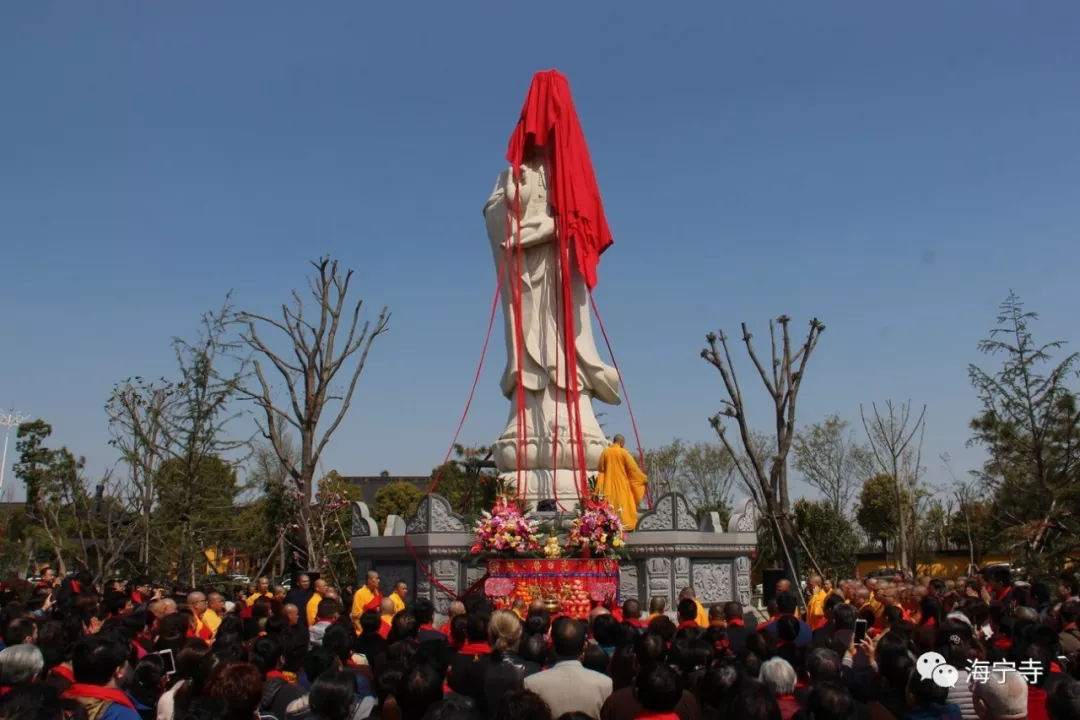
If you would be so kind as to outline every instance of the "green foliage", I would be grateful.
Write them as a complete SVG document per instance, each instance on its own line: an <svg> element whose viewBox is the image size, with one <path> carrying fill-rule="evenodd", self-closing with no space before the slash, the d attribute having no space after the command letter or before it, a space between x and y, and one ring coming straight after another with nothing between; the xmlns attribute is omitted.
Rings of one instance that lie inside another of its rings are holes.
<svg viewBox="0 0 1080 720"><path fill-rule="evenodd" d="M373 517L381 529L384 525L388 516L392 514L407 518L415 514L420 501L424 494L420 489L408 482L400 481L381 487L376 493L374 499Z"/></svg>
<svg viewBox="0 0 1080 720"><path fill-rule="evenodd" d="M1039 345L1030 330L1038 314L1025 311L1020 298L1011 292L1001 306L996 325L978 347L983 354L1003 357L1000 367L991 373L971 364L968 374L983 406L981 413L971 421L972 443L986 448L990 456L979 475L985 487L993 496L996 518L1006 530L1004 534L1029 572L1059 570L1079 539L1074 520L1080 512L1080 403L1067 382L1076 375L1080 354L1071 353L1055 364L1051 356L1065 345L1061 340Z"/></svg>
<svg viewBox="0 0 1080 720"><path fill-rule="evenodd" d="M40 500L43 488L49 483L49 479L55 474L54 466L56 462L55 452L45 447L44 442L52 433L52 426L41 419L19 424L16 435L17 440L15 449L20 459L14 467L15 476L23 480L26 487L27 506L34 509Z"/></svg>
<svg viewBox="0 0 1080 720"><path fill-rule="evenodd" d="M704 506L700 506L696 509L695 516L699 523L711 512L717 512L720 519L721 526L726 528L731 517L732 509L730 506L724 503L718 503L712 505Z"/></svg>
<svg viewBox="0 0 1080 720"><path fill-rule="evenodd" d="M230 546L234 539L234 505L238 490L237 476L234 466L216 456L205 455L192 462L182 458L171 459L162 464L155 479L159 501L155 513L155 529L159 540L172 550L161 559L176 563L176 568L162 567L160 560L153 568L160 574L178 572L183 578L194 571L199 574L205 562L204 550L215 548L221 550Z"/></svg>
<svg viewBox="0 0 1080 720"><path fill-rule="evenodd" d="M492 450L487 446L470 447L458 444L454 450L454 458L443 465L433 468L431 476L433 482L438 478L437 492L449 501L453 510L468 519L478 518L482 511L489 510L500 495L512 494L516 490L499 478L498 472L492 468L484 467L486 459Z"/></svg>
<svg viewBox="0 0 1080 720"><path fill-rule="evenodd" d="M796 527L814 560L818 563L820 570L828 577L833 579L853 577L857 561L859 541L849 522L830 501L809 501L802 499L795 502L794 509ZM809 566L810 557L806 557L804 565Z"/></svg>
<svg viewBox="0 0 1080 720"><path fill-rule="evenodd" d="M887 547L887 541L897 534L898 518L893 479L888 474L878 473L867 480L859 493L855 516L858 524L870 539L880 542Z"/></svg>
<svg viewBox="0 0 1080 720"><path fill-rule="evenodd" d="M953 544L973 550L974 562L981 565L984 556L1000 545L1002 529L997 519L997 512L991 503L983 500L976 500L963 503L951 516L948 531L948 539Z"/></svg>

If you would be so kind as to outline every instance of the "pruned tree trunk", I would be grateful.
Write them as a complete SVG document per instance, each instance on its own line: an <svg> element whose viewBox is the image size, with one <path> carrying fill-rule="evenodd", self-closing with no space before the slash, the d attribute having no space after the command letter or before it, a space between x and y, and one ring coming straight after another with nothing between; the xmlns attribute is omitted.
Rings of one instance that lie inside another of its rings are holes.
<svg viewBox="0 0 1080 720"><path fill-rule="evenodd" d="M792 573L796 572L795 549L799 541L790 510L787 476L787 460L795 431L796 401L808 361L820 338L825 325L815 318L810 321L808 334L798 349L793 348L787 315L770 322L771 360L768 368L760 361L752 344L752 336L744 322L741 326L743 344L771 399L775 447L770 451L756 442L746 411L744 400L732 359L727 337L723 332L707 334L708 347L702 350L701 356L719 371L728 397L722 401L723 409L709 420L721 441L734 458L742 457L746 461L737 463L738 470L747 490L761 514L769 521L785 566ZM737 453L726 431L723 418L735 420L743 453ZM778 347L777 324L781 330Z"/></svg>

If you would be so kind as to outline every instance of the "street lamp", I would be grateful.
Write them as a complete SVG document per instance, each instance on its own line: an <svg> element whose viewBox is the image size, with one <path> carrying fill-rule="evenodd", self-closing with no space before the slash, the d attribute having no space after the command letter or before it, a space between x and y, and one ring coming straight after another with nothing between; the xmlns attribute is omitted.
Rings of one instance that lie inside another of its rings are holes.
<svg viewBox="0 0 1080 720"><path fill-rule="evenodd" d="M0 412L0 426L5 427L4 436L4 442L2 456L0 456L0 498L2 498L4 478L6 467L6 459L11 429L20 425L31 416L12 410L7 412Z"/></svg>

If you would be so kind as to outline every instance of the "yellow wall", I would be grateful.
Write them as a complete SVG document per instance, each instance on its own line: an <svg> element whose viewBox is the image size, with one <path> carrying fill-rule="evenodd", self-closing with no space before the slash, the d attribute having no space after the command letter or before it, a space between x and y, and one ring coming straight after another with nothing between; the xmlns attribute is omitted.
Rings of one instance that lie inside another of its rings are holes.
<svg viewBox="0 0 1080 720"><path fill-rule="evenodd" d="M944 578L954 578L966 575L971 556L965 554L949 555L942 554L931 557L928 562L923 562L918 565L918 574ZM879 556L873 556L869 558L861 556L857 566L860 577L864 578L871 572L875 570L896 567L896 562L891 559L887 562ZM1006 555L990 554L983 557L980 567L999 562L1009 562L1010 558Z"/></svg>
<svg viewBox="0 0 1080 720"><path fill-rule="evenodd" d="M203 551L206 561L204 570L206 574L230 575L235 574L247 574L251 564L250 559L245 555L237 553L235 556L229 551L224 552L219 558L217 548L209 548ZM232 564L235 559L236 565Z"/></svg>

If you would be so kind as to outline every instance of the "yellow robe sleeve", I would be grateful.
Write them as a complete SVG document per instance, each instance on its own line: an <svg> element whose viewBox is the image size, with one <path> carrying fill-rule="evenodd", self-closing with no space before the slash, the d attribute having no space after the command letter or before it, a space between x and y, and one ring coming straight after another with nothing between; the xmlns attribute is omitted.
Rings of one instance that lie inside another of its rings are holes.
<svg viewBox="0 0 1080 720"><path fill-rule="evenodd" d="M318 607L323 598L322 596L316 593L309 600L307 604L306 611L308 626L310 627L314 625L317 617Z"/></svg>
<svg viewBox="0 0 1080 720"><path fill-rule="evenodd" d="M363 586L354 593L350 615L354 620L359 618L364 611L364 607L370 603L374 599L374 595L367 586Z"/></svg>
<svg viewBox="0 0 1080 720"><path fill-rule="evenodd" d="M390 595L392 603L393 601L395 615L400 612L404 611L406 606L404 601L396 592Z"/></svg>
<svg viewBox="0 0 1080 720"><path fill-rule="evenodd" d="M202 620L203 624L215 635L221 623L221 618L212 610L207 609L204 613Z"/></svg>
<svg viewBox="0 0 1080 720"><path fill-rule="evenodd" d="M255 593L248 597L245 604L249 607L252 607L257 600L263 597L273 600L272 594L268 593Z"/></svg>
<svg viewBox="0 0 1080 720"><path fill-rule="evenodd" d="M697 614L696 621L699 626L703 628L709 628L709 613L699 601L695 600L695 604L697 607Z"/></svg>

